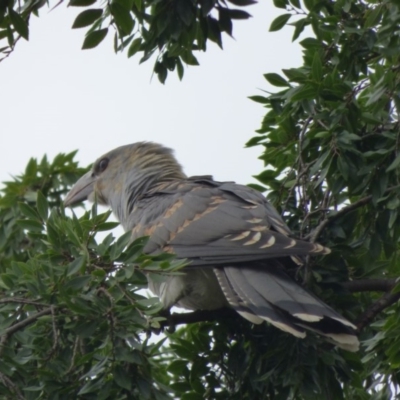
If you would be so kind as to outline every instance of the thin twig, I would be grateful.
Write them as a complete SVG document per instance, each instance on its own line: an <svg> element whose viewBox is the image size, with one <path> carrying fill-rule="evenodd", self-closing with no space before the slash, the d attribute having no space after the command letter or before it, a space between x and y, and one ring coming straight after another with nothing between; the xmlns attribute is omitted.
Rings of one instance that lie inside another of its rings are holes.
<svg viewBox="0 0 400 400"><path fill-rule="evenodd" d="M400 293L392 293L388 292L371 305L358 319L356 323L359 331L360 331L366 326L383 310L393 304L397 302L400 298Z"/></svg>
<svg viewBox="0 0 400 400"><path fill-rule="evenodd" d="M50 359L55 352L57 348L58 344L58 334L57 330L55 314L54 309L55 308L54 305L51 305L50 308L51 309L52 321L53 340L53 344L51 349L47 357L46 356L46 360Z"/></svg>
<svg viewBox="0 0 400 400"><path fill-rule="evenodd" d="M327 225L335 220L340 218L352 211L360 207L365 205L371 201L373 196L369 195L349 205L344 207L338 211L334 214L329 215L327 219L323 220L312 232L304 238L311 242L315 242L323 230ZM396 185L385 190L384 194L390 193L390 192L400 188L400 185Z"/></svg>
<svg viewBox="0 0 400 400"><path fill-rule="evenodd" d="M33 323L39 318L45 315L51 314L53 309L49 308L48 308L37 313L15 324L4 330L0 340L0 355L1 355L4 349L6 343L9 337L16 332Z"/></svg>
<svg viewBox="0 0 400 400"><path fill-rule="evenodd" d="M0 379L4 385L6 387L15 395L18 400L25 400L25 398L22 394L18 387L4 374L0 372Z"/></svg>
<svg viewBox="0 0 400 400"><path fill-rule="evenodd" d="M5 303L16 303L34 305L36 306L47 307L48 305L49 304L41 303L22 298L2 298L4 299L0 299L0 304Z"/></svg>
<svg viewBox="0 0 400 400"><path fill-rule="evenodd" d="M67 371L66 370L65 375L68 375L73 369L75 361L78 348L79 341L80 341L79 337L78 335L75 339L73 349L70 366L69 367Z"/></svg>

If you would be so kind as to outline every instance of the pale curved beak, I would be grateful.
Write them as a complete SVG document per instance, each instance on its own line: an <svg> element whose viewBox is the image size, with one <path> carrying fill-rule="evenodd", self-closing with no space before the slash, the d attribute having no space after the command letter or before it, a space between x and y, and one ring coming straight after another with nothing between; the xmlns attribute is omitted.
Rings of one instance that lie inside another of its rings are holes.
<svg viewBox="0 0 400 400"><path fill-rule="evenodd" d="M64 201L64 206L70 206L88 199L89 195L93 192L94 188L95 179L92 175L92 171L91 171L82 176L75 184L69 192L66 197Z"/></svg>

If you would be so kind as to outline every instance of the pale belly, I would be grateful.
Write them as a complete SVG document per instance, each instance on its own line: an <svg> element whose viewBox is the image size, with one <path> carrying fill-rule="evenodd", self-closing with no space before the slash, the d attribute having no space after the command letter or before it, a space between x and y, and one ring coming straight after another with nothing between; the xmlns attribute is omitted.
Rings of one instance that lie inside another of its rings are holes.
<svg viewBox="0 0 400 400"><path fill-rule="evenodd" d="M192 310L211 310L229 306L228 303L222 291L215 275L212 269L194 268L192 269L186 269L184 275L174 276L167 277L164 282L155 282L149 279L149 287L152 292L157 295L165 308L168 309L174 305L180 307Z"/></svg>

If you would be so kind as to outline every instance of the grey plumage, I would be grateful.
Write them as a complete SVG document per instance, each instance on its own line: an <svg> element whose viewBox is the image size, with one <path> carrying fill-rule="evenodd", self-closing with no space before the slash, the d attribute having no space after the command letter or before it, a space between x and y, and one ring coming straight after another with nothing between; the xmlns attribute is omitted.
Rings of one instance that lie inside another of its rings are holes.
<svg viewBox="0 0 400 400"><path fill-rule="evenodd" d="M191 261L183 276L170 277L163 283L149 281L150 289L158 295L166 308L176 305L191 309L214 309L230 305L241 315L254 323L266 321L298 337L305 337L305 328L320 333L339 346L354 351L359 347L355 333L356 327L320 300L289 278L285 272L281 259L309 255L327 254L330 250L320 245L293 238L289 229L280 216L261 194L248 187L231 182L216 182L209 175L187 178L170 150L153 143L136 143L115 149L97 160L92 170L78 181L66 198L65 204L69 205L88 198L93 200L94 196L102 203L110 206L126 231L132 231L132 239L143 236L150 236L145 251L149 253L170 252Z"/></svg>

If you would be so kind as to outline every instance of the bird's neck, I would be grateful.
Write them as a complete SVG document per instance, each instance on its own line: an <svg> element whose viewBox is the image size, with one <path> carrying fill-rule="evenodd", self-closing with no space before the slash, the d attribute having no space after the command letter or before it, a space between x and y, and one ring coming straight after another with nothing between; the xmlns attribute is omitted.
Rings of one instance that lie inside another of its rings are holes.
<svg viewBox="0 0 400 400"><path fill-rule="evenodd" d="M175 168L170 167L172 166L158 166L158 168L149 168L145 170L133 171L126 177L126 184L122 186L126 189L118 196L113 196L111 207L118 220L124 225L124 221L128 221L131 214L137 202L156 187L168 182L186 179L186 175L182 171L179 165Z"/></svg>

